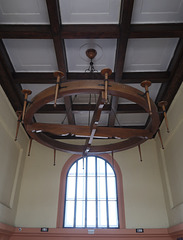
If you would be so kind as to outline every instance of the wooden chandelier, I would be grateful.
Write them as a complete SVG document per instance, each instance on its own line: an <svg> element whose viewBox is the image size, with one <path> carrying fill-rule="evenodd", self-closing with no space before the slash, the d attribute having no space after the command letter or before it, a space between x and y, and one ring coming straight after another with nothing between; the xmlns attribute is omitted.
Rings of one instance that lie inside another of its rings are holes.
<svg viewBox="0 0 183 240"><path fill-rule="evenodd" d="M154 102L150 99L148 89L150 82L146 80L140 84L145 88L145 93L135 88L116 82L108 81L108 76L113 72L109 69L102 69L101 74L105 76L105 80L96 80L76 81L60 83L60 79L64 76L62 72L55 73L57 80L56 86L48 88L41 92L32 99L31 104L28 105L26 111L24 111L22 119L26 130L32 139L34 139L40 143L55 150L59 150L76 154L89 155L114 152L125 150L137 146L139 146L145 141L152 138L157 131L160 123L157 108ZM46 104L52 101L55 101L55 107L57 98L62 98L75 95L79 95L82 94L98 94L99 96L90 126L85 126L61 124L34 123L34 114L42 107ZM130 129L119 127L102 127L98 125L104 104L107 104L107 99L109 95L124 98L141 106L149 114L150 118L148 125L145 129ZM77 136L84 136L86 140L84 145L70 144L63 141L57 140L47 135L49 133L59 136L69 134ZM119 142L102 145L93 145L93 138L113 138L121 139ZM23 90L27 102L27 96L31 92Z"/></svg>

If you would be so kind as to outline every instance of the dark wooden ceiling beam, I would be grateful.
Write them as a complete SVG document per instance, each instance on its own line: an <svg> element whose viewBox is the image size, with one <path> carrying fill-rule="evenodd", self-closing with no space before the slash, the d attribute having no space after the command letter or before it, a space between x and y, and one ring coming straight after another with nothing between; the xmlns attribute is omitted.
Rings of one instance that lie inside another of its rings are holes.
<svg viewBox="0 0 183 240"><path fill-rule="evenodd" d="M52 35L55 48L56 58L57 56L58 70L59 70L63 72L65 76L65 80L67 80L67 65L65 48L64 41L65 40L61 39L61 31L60 33L61 25L61 19L60 15L59 4L58 0L46 0L48 11L50 22ZM74 115L71 110L72 108L72 99L69 97L65 97L64 100L66 108L68 123L73 125L75 122Z"/></svg>
<svg viewBox="0 0 183 240"><path fill-rule="evenodd" d="M125 113L145 113L145 111L143 108L136 104L118 104L117 111L118 114ZM58 104L56 108L55 109L53 104L48 104L46 105L40 109L39 109L38 113L45 114L65 114L66 111L65 106L64 104ZM96 104L89 104L91 105L85 104L73 104L72 107L72 112L78 114L76 113L84 112L93 111L95 110ZM103 109L103 113L110 113L111 109L111 105L110 104L106 104Z"/></svg>
<svg viewBox="0 0 183 240"><path fill-rule="evenodd" d="M182 38L183 36L183 23L177 23L173 24L132 24L130 27L130 33L129 38Z"/></svg>
<svg viewBox="0 0 183 240"><path fill-rule="evenodd" d="M170 77L170 72L128 72L124 73L123 74L122 79L120 82L125 84L140 83L144 80L149 80L153 83L164 83L168 81ZM39 73L33 72L35 73L14 73L14 77L17 82L21 84L51 84L55 83L55 78L52 73L45 73L43 72ZM67 81L84 80L102 80L105 78L99 73L92 73L94 74L86 73L68 73L67 76ZM113 74L108 78L113 81L114 81L115 77L115 73L111 73Z"/></svg>
<svg viewBox="0 0 183 240"><path fill-rule="evenodd" d="M124 72L122 76L122 80L119 82L126 84L136 83L140 83L145 80L149 80L153 83L162 83L167 82L170 76L170 73L168 72L128 72Z"/></svg>
<svg viewBox="0 0 183 240"><path fill-rule="evenodd" d="M170 80L164 93L162 97L162 99L168 102L168 104L167 109L168 109L176 94L179 88L183 81L183 40L182 38L179 42L179 45L178 45L174 55L174 57L176 60L176 62L175 63L173 59L172 62L172 67L170 64L171 74Z"/></svg>
<svg viewBox="0 0 183 240"><path fill-rule="evenodd" d="M120 34L117 43L116 55L115 64L115 80L116 82L120 82L122 78L123 73L123 69L124 65L125 57L127 46L130 30L131 19L132 15L134 0L123 0L121 1L120 20L120 25L119 23L120 30ZM112 110L109 116L108 125L110 126L114 126L115 120L116 110L117 112L118 99L117 97L113 97L111 106Z"/></svg>
<svg viewBox="0 0 183 240"><path fill-rule="evenodd" d="M81 25L64 25L62 26L61 37L64 39L88 39L109 38L119 38L119 36L120 30L119 25L103 24L102 25L98 24L94 25L93 24L87 25L89 24L85 24Z"/></svg>
<svg viewBox="0 0 183 240"><path fill-rule="evenodd" d="M12 65L6 50L2 41L1 39L0 42L0 83L4 91L8 97L10 102L13 107L15 111L20 110L22 110L23 100L23 95L21 94L21 90L20 85L15 82L12 76L14 69Z"/></svg>
<svg viewBox="0 0 183 240"><path fill-rule="evenodd" d="M79 25L63 25L58 27L57 31L59 32L61 39L87 39L110 38L115 38L115 39L120 37L120 26L116 24L89 24L91 25L85 24ZM183 38L183 23L177 23L171 24L130 24L129 38ZM50 25L18 25L2 24L0 27L0 38L25 39L52 39L52 34L51 30Z"/></svg>
<svg viewBox="0 0 183 240"><path fill-rule="evenodd" d="M51 39L52 37L50 26L51 25L9 25L5 24L7 25L0 25L0 38L20 39Z"/></svg>

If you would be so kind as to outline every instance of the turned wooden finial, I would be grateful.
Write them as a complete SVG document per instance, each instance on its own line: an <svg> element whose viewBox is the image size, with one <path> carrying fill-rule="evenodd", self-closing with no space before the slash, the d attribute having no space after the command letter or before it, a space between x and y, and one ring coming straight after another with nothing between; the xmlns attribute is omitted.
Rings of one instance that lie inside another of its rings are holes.
<svg viewBox="0 0 183 240"><path fill-rule="evenodd" d="M164 147L161 135L160 128L158 131L158 135L161 143L162 149L164 149Z"/></svg>
<svg viewBox="0 0 183 240"><path fill-rule="evenodd" d="M54 161L53 166L57 165L56 164L56 149L54 149Z"/></svg>
<svg viewBox="0 0 183 240"><path fill-rule="evenodd" d="M166 112L166 108L165 108L168 104L168 102L166 101L162 101L158 103L158 106L162 108L165 120L167 131L169 133L168 121Z"/></svg>
<svg viewBox="0 0 183 240"><path fill-rule="evenodd" d="M148 89L150 85L151 87L151 81L146 80L142 82L141 81L141 85L144 89L145 87L145 93L146 95L149 108L149 114L152 115L151 103L150 102L149 90Z"/></svg>
<svg viewBox="0 0 183 240"><path fill-rule="evenodd" d="M21 119L22 115L22 111L16 111L17 117L18 117L17 124L16 133L15 137L15 141L17 141L17 138L19 130Z"/></svg>
<svg viewBox="0 0 183 240"><path fill-rule="evenodd" d="M142 157L141 148L139 144L138 146L139 153L140 159L141 163L142 161Z"/></svg>
<svg viewBox="0 0 183 240"><path fill-rule="evenodd" d="M64 73L60 71L56 71L54 74L55 77L57 78L56 83L55 94L54 107L56 107L56 103L58 95L58 92L60 84L60 80L64 77Z"/></svg>
<svg viewBox="0 0 183 240"><path fill-rule="evenodd" d="M105 76L104 85L104 97L103 98L105 99L105 103L109 102L108 101L107 99L108 93L108 76L109 76L112 74L112 70L108 68L104 68L106 69L101 70L101 75Z"/></svg>
<svg viewBox="0 0 183 240"><path fill-rule="evenodd" d="M34 139L30 138L29 145L28 156L30 156L31 149L32 145L32 140Z"/></svg>
<svg viewBox="0 0 183 240"><path fill-rule="evenodd" d="M29 95L33 92L32 91L28 89L23 89L22 92L24 95L24 103L22 117L22 123L24 121L25 113L27 104L27 100L28 96Z"/></svg>

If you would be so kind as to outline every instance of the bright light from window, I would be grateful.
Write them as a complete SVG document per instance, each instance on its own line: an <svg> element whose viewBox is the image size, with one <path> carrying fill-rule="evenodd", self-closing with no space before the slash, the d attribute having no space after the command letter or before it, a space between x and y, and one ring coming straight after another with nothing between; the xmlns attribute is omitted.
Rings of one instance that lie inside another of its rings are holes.
<svg viewBox="0 0 183 240"><path fill-rule="evenodd" d="M64 227L79 228L118 228L119 226L118 218L117 195L116 177L115 173L113 169L109 163L103 159L98 157L89 157L77 160L70 168L67 175L66 194L65 206Z"/></svg>

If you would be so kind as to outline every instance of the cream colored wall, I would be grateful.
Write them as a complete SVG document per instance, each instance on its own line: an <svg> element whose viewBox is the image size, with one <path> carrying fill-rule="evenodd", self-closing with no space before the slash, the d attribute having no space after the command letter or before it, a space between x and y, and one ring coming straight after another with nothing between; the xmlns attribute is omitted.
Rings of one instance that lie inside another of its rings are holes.
<svg viewBox="0 0 183 240"><path fill-rule="evenodd" d="M140 227L145 228L163 228L168 226L168 222L162 185L160 173L158 163L157 156L156 145L154 140L150 140L141 145L142 157L143 161L141 162L139 159L139 153L137 147L127 151L120 152L115 154L115 158L118 162L121 168L123 176L124 196L126 223L126 228L136 228Z"/></svg>
<svg viewBox="0 0 183 240"><path fill-rule="evenodd" d="M183 83L177 94L167 113L170 131L169 135L166 131L166 129L164 121L161 127L161 131L165 149L163 151L161 148L159 139L156 137L158 155L159 159L160 167L162 175L164 190L166 198L166 203L169 220L171 226L178 224L183 222Z"/></svg>
<svg viewBox="0 0 183 240"><path fill-rule="evenodd" d="M16 142L14 141L17 121L16 115L10 104L1 87L0 88L0 222L5 223L10 225L14 225L15 218L16 214L19 192L25 157L27 150L28 137L26 136L24 131L22 127L20 127L18 138Z"/></svg>
<svg viewBox="0 0 183 240"><path fill-rule="evenodd" d="M165 205L161 181L157 158L156 147L155 141L153 140L142 145L143 162L139 161L138 149L136 148L116 154L114 156L121 168L123 176L125 205L126 223L126 228L135 228L139 227L150 228L162 228L168 226L168 222ZM40 227L44 226L51 227L56 227L58 200L60 177L61 170L64 164L71 155L69 154L57 151L56 166L53 166L53 150L43 146L33 140L33 143L30 157L26 157L25 168L22 181L20 197L16 220L16 226L27 227Z"/></svg>

